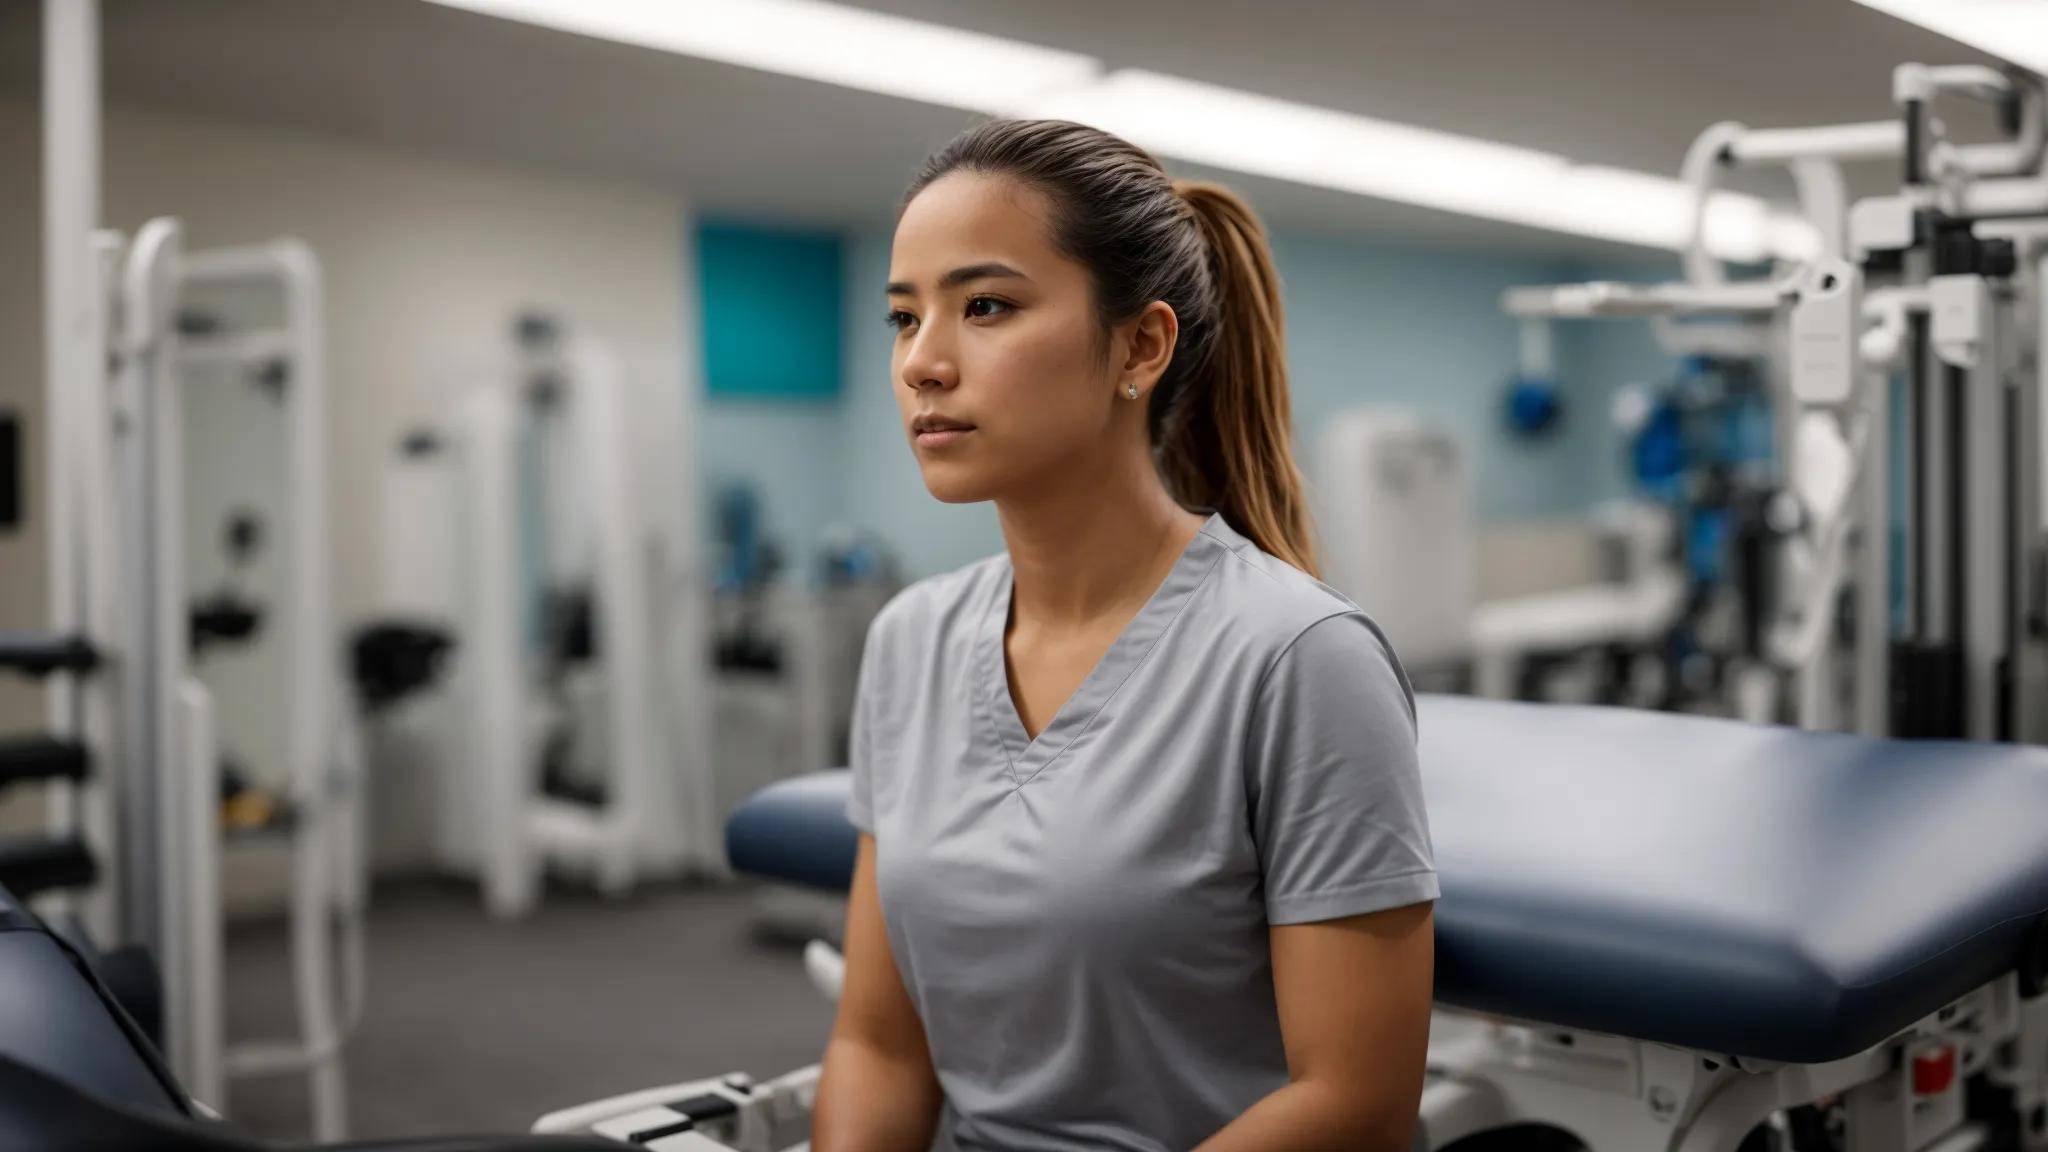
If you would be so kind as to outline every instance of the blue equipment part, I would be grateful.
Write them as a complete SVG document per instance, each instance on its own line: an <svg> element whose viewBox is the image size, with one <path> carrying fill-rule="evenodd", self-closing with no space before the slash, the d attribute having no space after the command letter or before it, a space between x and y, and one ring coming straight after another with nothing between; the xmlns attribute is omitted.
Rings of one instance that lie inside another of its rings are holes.
<svg viewBox="0 0 2048 1152"><path fill-rule="evenodd" d="M1682 412L1669 402L1659 399L1645 425L1630 444L1631 471L1638 483L1651 495L1667 500L1679 497L1679 483L1691 464L1691 455L1687 446Z"/></svg>
<svg viewBox="0 0 2048 1152"><path fill-rule="evenodd" d="M762 579L762 545L760 501L757 491L747 483L732 483L719 488L716 499L716 521L719 541L724 547L724 561L718 574L717 585L720 591L731 591L756 586Z"/></svg>
<svg viewBox="0 0 2048 1152"><path fill-rule="evenodd" d="M2038 984L2048 966L2048 838L2040 835L2039 814L2048 810L2048 751L2020 746L1869 739L1670 714L1428 696L1419 698L1421 760L1443 897L1437 908L1437 1000L1456 1007L1763 1060L1813 1064L1846 1057L1879 1042L1978 986L2015 969ZM727 828L737 871L841 892L850 882L857 836L844 814L848 774L838 771L777 784L744 803Z"/></svg>
<svg viewBox="0 0 2048 1152"><path fill-rule="evenodd" d="M1700 584L1716 584L1722 579L1726 566L1732 517L1727 508L1709 507L1694 510L1685 524L1687 568L1691 579Z"/></svg>
<svg viewBox="0 0 2048 1152"><path fill-rule="evenodd" d="M1547 433L1559 426L1563 413L1563 400L1555 380L1531 377L1516 377L1510 380L1505 397L1505 414L1509 430L1518 437L1533 438Z"/></svg>

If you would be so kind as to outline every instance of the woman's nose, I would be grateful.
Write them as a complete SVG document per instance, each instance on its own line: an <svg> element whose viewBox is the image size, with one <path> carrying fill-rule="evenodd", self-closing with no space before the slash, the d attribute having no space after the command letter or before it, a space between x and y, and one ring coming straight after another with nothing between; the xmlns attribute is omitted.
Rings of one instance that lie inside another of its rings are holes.
<svg viewBox="0 0 2048 1152"><path fill-rule="evenodd" d="M926 328L917 333L901 367L900 376L903 385L915 392L931 388L952 388L958 384L958 371L956 359L946 341L934 329Z"/></svg>

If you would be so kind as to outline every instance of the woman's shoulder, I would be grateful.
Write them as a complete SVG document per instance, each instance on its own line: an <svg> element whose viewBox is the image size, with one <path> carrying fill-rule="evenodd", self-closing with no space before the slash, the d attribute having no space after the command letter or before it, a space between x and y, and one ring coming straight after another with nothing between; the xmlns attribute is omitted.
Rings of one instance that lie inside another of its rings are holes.
<svg viewBox="0 0 2048 1152"><path fill-rule="evenodd" d="M1359 604L1320 580L1265 551L1219 518L1204 527L1201 534L1220 552L1207 584L1219 618L1245 640L1276 655L1320 623L1335 618L1345 618L1364 625L1364 631L1378 635L1379 630Z"/></svg>
<svg viewBox="0 0 2048 1152"><path fill-rule="evenodd" d="M1292 692L1305 686L1319 686L1318 691L1339 691L1349 708L1371 710L1368 705L1382 701L1414 720L1413 692L1396 651L1383 630L1358 603L1314 577L1258 548L1255 544L1225 527L1213 535L1228 553L1219 557L1211 581L1220 627L1236 632L1239 648L1255 655L1259 686Z"/></svg>
<svg viewBox="0 0 2048 1152"><path fill-rule="evenodd" d="M981 619L1002 586L1008 563L1007 554L998 553L947 572L923 578L898 591L880 610L869 627L868 642L869 648L904 646L927 651L951 634L968 632Z"/></svg>

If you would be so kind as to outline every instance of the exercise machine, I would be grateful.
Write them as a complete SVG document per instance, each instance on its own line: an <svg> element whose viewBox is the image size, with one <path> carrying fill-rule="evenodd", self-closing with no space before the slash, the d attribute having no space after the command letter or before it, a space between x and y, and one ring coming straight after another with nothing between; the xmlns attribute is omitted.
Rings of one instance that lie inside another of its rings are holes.
<svg viewBox="0 0 2048 1152"><path fill-rule="evenodd" d="M128 238L97 232L94 250L120 283L105 296L109 376L73 381L52 459L88 466L53 477L83 594L79 611L52 631L94 657L63 738L106 773L104 789L75 788L52 808L101 877L79 878L94 938L141 946L163 969L162 1038L169 1063L208 1105L225 1110L232 1079L297 1072L310 1078L315 1135L338 1138L346 1126L341 1057L347 1019L360 1011L364 983L359 765L347 757L338 641L327 599L325 414L319 269L310 251L294 242L186 254L178 222L159 218ZM299 1037L229 1045L223 1032L219 706L192 664L198 643L255 625L248 604L212 598L195 606L187 590L182 528L185 514L184 404L190 376L201 363L266 374L276 382L285 416L286 458L283 603L286 769L282 815L268 830L289 844L291 948ZM278 326L207 336L179 331L180 301L227 286L273 298Z"/></svg>
<svg viewBox="0 0 2048 1152"><path fill-rule="evenodd" d="M1771 385L1788 506L1780 585L1755 671L1788 684L1793 714L1808 727L1991 740L2022 738L2041 691L2041 359L2037 354L2041 302L2040 221L2048 215L2041 80L2024 72L1907 64L1893 77L1897 120L1811 129L1754 130L1727 123L1704 132L1687 155L1686 174L1701 195L1683 283L1643 285L1596 283L1509 291L1507 311L1527 319L1651 317L1662 343L1673 352L1767 354L1779 366ZM1761 281L1729 282L1704 248L1706 195L1727 170L1763 165L1790 169L1821 240L1821 256L1807 266ZM2011 139L1997 144L1954 145L1929 107L1939 98L1987 101L2005 116ZM1839 163L1895 157L1904 168L1900 194L1845 204ZM1901 582L1893 576L1891 485L1896 470L1907 478ZM1743 691L1742 715L1775 720L1780 693L1768 685ZM1894 390L1901 388L1907 443L1894 445ZM1851 628L1836 628L1846 600Z"/></svg>
<svg viewBox="0 0 2048 1152"><path fill-rule="evenodd" d="M686 566L690 552L676 523L648 501L634 451L623 367L605 344L555 316L535 312L514 319L511 354L464 390L444 427L412 431L390 481L385 510L394 548L413 569L403 596L461 640L452 676L453 720L437 801L437 850L443 865L480 877L486 907L495 917L518 917L537 906L548 867L574 873L617 897L642 880L722 871L705 744L704 591Z"/></svg>
<svg viewBox="0 0 2048 1152"><path fill-rule="evenodd" d="M319 262L296 240L201 252L187 251L176 219L152 219L129 237L98 228L98 17L91 0L50 0L45 9L46 269L49 331L47 532L51 564L50 629L0 644L0 665L51 679L48 733L12 744L13 782L43 785L50 832L0 864L0 883L69 923L79 947L98 952L177 1076L213 1108L225 1108L231 1080L293 1072L308 1076L315 1136L339 1138L346 1122L341 1056L347 1018L361 1007L363 978L360 774L329 600L323 307ZM251 632L262 618L240 597L191 599L186 568L186 391L200 376L256 380L280 405L285 466L277 525L285 575L272 618L283 641L283 819L272 830L289 843L291 946L299 1035L230 1045L223 1031L220 768L217 700L193 667L195 644ZM257 305L234 325L204 322L198 309L232 297Z"/></svg>

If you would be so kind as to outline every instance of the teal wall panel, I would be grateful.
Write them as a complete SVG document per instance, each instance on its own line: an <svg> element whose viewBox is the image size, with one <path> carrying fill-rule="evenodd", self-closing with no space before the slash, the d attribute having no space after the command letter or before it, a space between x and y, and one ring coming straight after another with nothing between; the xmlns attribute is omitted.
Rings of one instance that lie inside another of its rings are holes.
<svg viewBox="0 0 2048 1152"><path fill-rule="evenodd" d="M732 222L705 222L698 227L696 240L707 394L713 399L832 401L839 395L842 367L844 289L840 238L835 234L776 230Z"/></svg>

